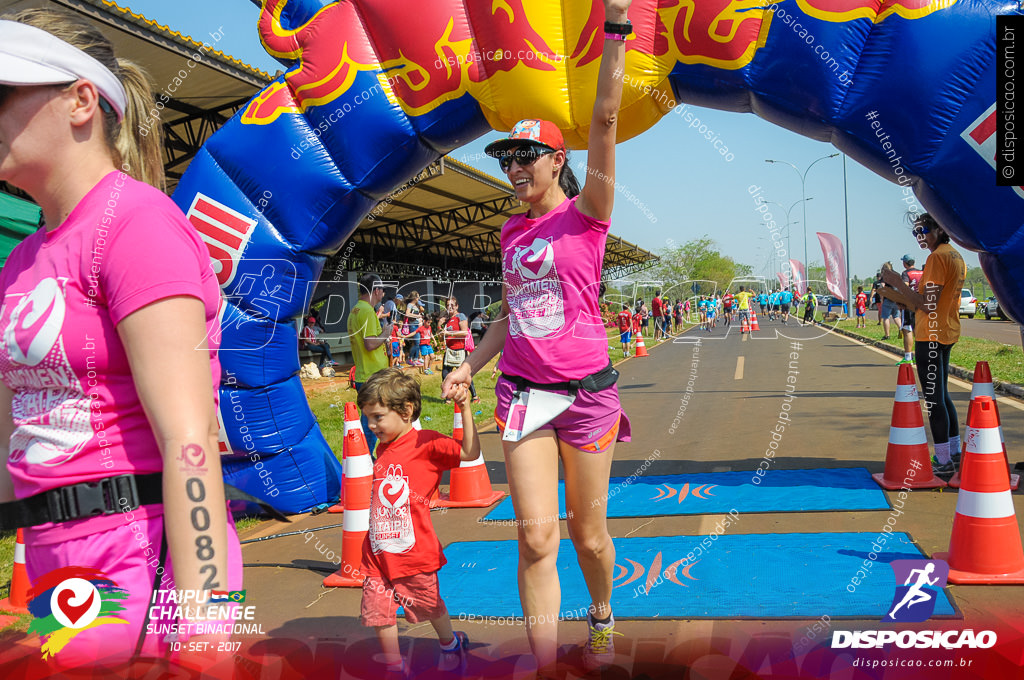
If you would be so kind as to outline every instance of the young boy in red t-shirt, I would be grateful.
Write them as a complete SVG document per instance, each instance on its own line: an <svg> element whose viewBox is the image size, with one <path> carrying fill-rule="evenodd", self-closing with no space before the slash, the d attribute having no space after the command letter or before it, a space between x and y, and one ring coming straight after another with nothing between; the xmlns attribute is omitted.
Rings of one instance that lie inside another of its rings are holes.
<svg viewBox="0 0 1024 680"><path fill-rule="evenodd" d="M480 457L480 444L472 417L463 418L463 443L435 431L414 429L412 424L422 411L419 383L398 366L374 373L359 390L357 404L367 418L369 428L378 438L371 496L369 531L364 542L361 571L366 575L362 593L361 618L363 625L374 627L383 650L388 672L403 673L404 668L399 649L396 610L401 602L407 621L414 623L427 619L437 632L442 652L438 669L452 671L465 666L466 633L453 631L448 613L439 593L438 571L446 562L430 518L429 499L437 488L443 471ZM470 413L470 392L461 385L451 397L466 415Z"/></svg>
<svg viewBox="0 0 1024 680"><path fill-rule="evenodd" d="M864 293L863 286L858 286L858 292L855 299L856 315L856 328L866 328L866 323L865 319L868 297L866 293Z"/></svg>
<svg viewBox="0 0 1024 680"><path fill-rule="evenodd" d="M428 375L433 375L432 367L434 355L434 351L432 345L432 330L430 325L425 321L417 330L414 334L414 338L419 344L420 356L422 360L422 365L420 369L421 374Z"/></svg>
<svg viewBox="0 0 1024 680"><path fill-rule="evenodd" d="M620 341L624 358L629 357L629 348L631 341L632 315L630 314L628 304L623 303L622 307L622 311L618 314L617 319L618 328L620 332Z"/></svg>

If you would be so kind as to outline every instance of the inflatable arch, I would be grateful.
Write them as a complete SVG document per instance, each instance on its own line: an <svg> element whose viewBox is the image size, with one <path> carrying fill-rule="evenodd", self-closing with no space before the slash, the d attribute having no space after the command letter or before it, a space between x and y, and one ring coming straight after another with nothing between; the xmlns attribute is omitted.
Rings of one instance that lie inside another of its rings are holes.
<svg viewBox="0 0 1024 680"><path fill-rule="evenodd" d="M308 408L299 379L295 321L306 309L326 257L337 251L374 205L436 158L493 129L508 129L520 118L539 117L555 120L575 149L586 139L603 39L601 0L264 0L258 24L265 49L291 67L206 142L173 195L206 240L226 298L223 310L221 415L228 441L223 444L227 480L287 511L299 512L338 496L340 470ZM935 215L960 245L976 250L1005 310L1024 320L1024 189L995 186L996 14L1018 14L1015 1L978 0L635 0L629 13L636 32L627 43L620 133L622 140L643 132L680 102L755 114L806 136L825 141L904 188L905 195Z"/></svg>

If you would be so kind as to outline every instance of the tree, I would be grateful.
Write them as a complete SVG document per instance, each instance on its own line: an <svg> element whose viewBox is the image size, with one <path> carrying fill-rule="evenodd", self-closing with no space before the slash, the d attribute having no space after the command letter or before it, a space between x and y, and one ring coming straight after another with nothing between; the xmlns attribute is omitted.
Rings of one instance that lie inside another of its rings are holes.
<svg viewBox="0 0 1024 680"><path fill-rule="evenodd" d="M657 289L673 298L684 298L695 294L692 288L693 283L698 283L698 294L710 294L724 289L737 277L749 276L753 269L748 265L737 263L730 257L721 254L715 241L706 236L680 244L671 243L655 252L662 258L655 266L635 278L639 282L658 282L642 285L637 292L638 296L649 300Z"/></svg>

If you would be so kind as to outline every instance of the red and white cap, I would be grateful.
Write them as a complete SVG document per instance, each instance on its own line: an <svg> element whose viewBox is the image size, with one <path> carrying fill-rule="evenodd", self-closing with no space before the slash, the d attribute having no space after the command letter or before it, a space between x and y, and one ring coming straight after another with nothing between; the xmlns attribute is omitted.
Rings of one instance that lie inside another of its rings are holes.
<svg viewBox="0 0 1024 680"><path fill-rule="evenodd" d="M484 152L488 155L496 158L500 158L513 149L527 143L544 146L554 150L565 150L565 145L563 135L558 127L550 121L537 119L525 119L518 122L512 129L508 137L491 143L486 146Z"/></svg>
<svg viewBox="0 0 1024 680"><path fill-rule="evenodd" d="M123 85L116 75L101 63L86 53L44 30L15 21L0 20L0 84L14 86L46 85L72 83L82 79L93 82L102 97L116 113L119 121L123 118L127 103L127 96Z"/></svg>

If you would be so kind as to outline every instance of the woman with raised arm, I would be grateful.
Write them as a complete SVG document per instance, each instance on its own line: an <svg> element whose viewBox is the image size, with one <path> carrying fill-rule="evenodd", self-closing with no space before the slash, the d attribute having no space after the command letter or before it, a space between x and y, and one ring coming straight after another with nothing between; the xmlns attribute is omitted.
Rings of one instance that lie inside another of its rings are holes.
<svg viewBox="0 0 1024 680"><path fill-rule="evenodd" d="M497 158L519 200L529 205L528 213L510 218L502 228L503 302L501 317L493 322L474 353L444 380L443 395L448 395L458 384L464 384L503 348L498 368L503 373L496 386L496 417L503 431L504 454L519 533L518 583L528 637L542 676L553 672L557 647L557 623L561 605L556 562L559 544L558 462L564 466L568 530L590 593L589 636L583 656L587 669L596 669L612 660L614 627L611 598L615 551L607 528L606 505L614 442L628 441L629 423L620 405L599 306L600 277L613 204L616 128L621 98L626 36L633 31L626 15L631 0L604 0L606 19L603 52L588 143L589 174L581 192L570 168L561 132L553 123L541 120L520 120L507 138L487 146L486 153Z"/></svg>
<svg viewBox="0 0 1024 680"><path fill-rule="evenodd" d="M118 608L102 610L119 625L101 625L78 632L55 657L55 662L84 663L130 655L161 656L168 650L168 634L198 632L191 624L218 616L192 602L179 620L174 606L150 607L154 590L186 590L201 599L201 591L241 589L241 551L226 506L217 441L216 385L221 377L216 344L220 292L204 242L164 192L159 138L154 133L140 138L136 131L154 102L145 76L136 66L115 57L111 43L89 23L56 10L27 10L0 21L0 179L28 192L41 206L45 225L15 248L0 273L2 342L0 349L0 456L7 465L0 473L0 518L5 528L25 526L27 574L37 586L58 568L75 567L99 570L125 592ZM98 592L66 581L55 584L59 602L89 602Z"/></svg>

